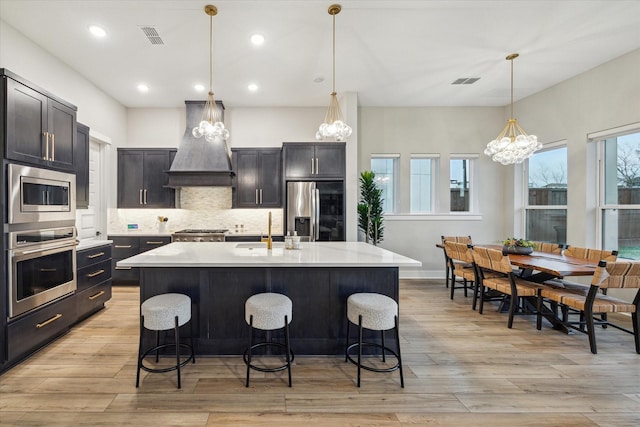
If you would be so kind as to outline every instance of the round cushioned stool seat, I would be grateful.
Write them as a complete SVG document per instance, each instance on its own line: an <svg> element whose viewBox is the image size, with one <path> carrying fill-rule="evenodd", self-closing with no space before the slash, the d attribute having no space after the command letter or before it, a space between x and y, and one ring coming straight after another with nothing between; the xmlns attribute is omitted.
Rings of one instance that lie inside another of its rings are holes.
<svg viewBox="0 0 640 427"><path fill-rule="evenodd" d="M357 293L349 296L347 302L347 314L348 320L357 325L359 322L359 316L362 315L362 327L371 330L387 330L395 327L395 318L398 314L398 305L396 301L389 297L384 295L373 293Z"/></svg>
<svg viewBox="0 0 640 427"><path fill-rule="evenodd" d="M274 293L263 293L254 295L247 299L245 306L245 320L250 325L250 317L253 316L253 328L264 330L270 330L279 329L284 327L284 319L286 315L289 324L292 319L292 301L285 295Z"/></svg>
<svg viewBox="0 0 640 427"><path fill-rule="evenodd" d="M175 317L178 316L178 326L185 325L191 318L191 300L189 296L182 294L172 293L168 293L151 297L142 303L141 308L141 313L144 318L144 328L155 331L173 329L175 328Z"/></svg>

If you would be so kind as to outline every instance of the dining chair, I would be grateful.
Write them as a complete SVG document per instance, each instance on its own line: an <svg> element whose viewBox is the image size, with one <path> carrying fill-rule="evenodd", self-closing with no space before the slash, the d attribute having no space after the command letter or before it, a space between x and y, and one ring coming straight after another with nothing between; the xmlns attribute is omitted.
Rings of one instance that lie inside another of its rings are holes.
<svg viewBox="0 0 640 427"><path fill-rule="evenodd" d="M541 316L542 306L545 300L580 311L582 315L579 321L569 321L563 318L562 323L567 327L578 330L587 334L589 338L590 348L593 354L597 353L595 330L595 324L608 325L634 335L636 351L640 355L640 321L638 315L638 306L640 302L640 262L609 262L601 260L593 277L588 294L571 290L546 287L540 289L537 299L537 330L541 329ZM631 313L633 332L611 322L606 318L594 318L595 314L618 313ZM599 290L617 288L638 289L633 302L630 302L603 294ZM583 325L587 327L585 332Z"/></svg>
<svg viewBox="0 0 640 427"><path fill-rule="evenodd" d="M545 285L527 281L516 276L508 256L504 255L501 250L486 248L474 247L472 251L473 257L479 272L480 301L479 312L482 315L484 306L485 294L485 288L493 290L510 297L509 309L508 328L512 328L514 316L520 303L520 299L526 297L537 297L539 289L544 288ZM501 273L499 274L488 274L486 273Z"/></svg>
<svg viewBox="0 0 640 427"><path fill-rule="evenodd" d="M445 253L450 261L451 275L450 298L453 299L455 289L460 288L464 289L464 297L468 296L467 290L476 283L476 273L474 265L474 261L471 249L467 243L459 243L452 241L444 241ZM462 286L456 288L455 284L460 282L456 281L456 277L460 277L462 281Z"/></svg>
<svg viewBox="0 0 640 427"><path fill-rule="evenodd" d="M534 241L531 242L535 245L534 247L536 251L541 252L553 254L561 254L564 248L564 245L556 243Z"/></svg>
<svg viewBox="0 0 640 427"><path fill-rule="evenodd" d="M576 258L585 259L596 262L603 260L609 262L617 260L618 250L611 250L613 251L606 250L596 249L577 247L568 245L564 251L564 255Z"/></svg>
<svg viewBox="0 0 640 427"><path fill-rule="evenodd" d="M452 241L458 243L472 244L471 236L447 236L441 235L441 242L443 246L446 241ZM453 272L451 266L452 261L447 257L446 253L443 249L445 260L445 284L448 289L449 287L449 282L453 280L452 276L449 274Z"/></svg>

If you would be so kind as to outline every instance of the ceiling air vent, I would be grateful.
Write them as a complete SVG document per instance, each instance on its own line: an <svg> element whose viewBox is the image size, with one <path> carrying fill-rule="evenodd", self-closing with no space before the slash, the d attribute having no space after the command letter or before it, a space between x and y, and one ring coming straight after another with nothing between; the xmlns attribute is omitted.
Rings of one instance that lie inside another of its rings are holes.
<svg viewBox="0 0 640 427"><path fill-rule="evenodd" d="M459 78L452 82L452 85L456 85L465 84L465 85L472 84L479 80L481 78Z"/></svg>
<svg viewBox="0 0 640 427"><path fill-rule="evenodd" d="M164 42L160 36L156 28L151 26L141 26L140 28L152 45L164 45Z"/></svg>

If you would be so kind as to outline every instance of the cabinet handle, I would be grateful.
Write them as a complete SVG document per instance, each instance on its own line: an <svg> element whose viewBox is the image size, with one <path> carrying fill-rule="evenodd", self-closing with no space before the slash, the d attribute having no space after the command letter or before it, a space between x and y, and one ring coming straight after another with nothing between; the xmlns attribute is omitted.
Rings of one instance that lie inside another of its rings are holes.
<svg viewBox="0 0 640 427"><path fill-rule="evenodd" d="M260 198L259 196L260 202L261 206L263 202L262 193L262 189L260 189L259 192Z"/></svg>
<svg viewBox="0 0 640 427"><path fill-rule="evenodd" d="M131 267L115 267L115 270L130 270L133 268Z"/></svg>
<svg viewBox="0 0 640 427"><path fill-rule="evenodd" d="M113 247L118 248L130 248L133 246L131 245L116 245Z"/></svg>
<svg viewBox="0 0 640 427"><path fill-rule="evenodd" d="M49 160L49 134L48 132L44 132L45 142L45 153L44 160Z"/></svg>
<svg viewBox="0 0 640 427"><path fill-rule="evenodd" d="M52 133L51 135L52 147L52 155L50 160L55 161L55 134Z"/></svg>
<svg viewBox="0 0 640 427"><path fill-rule="evenodd" d="M106 253L102 252L98 252L100 253L91 254L93 255L88 255L87 258L91 259L99 257L104 255Z"/></svg>
<svg viewBox="0 0 640 427"><path fill-rule="evenodd" d="M42 272L54 272L58 270L55 268L40 268L39 271Z"/></svg>
<svg viewBox="0 0 640 427"><path fill-rule="evenodd" d="M89 300L93 300L105 294L105 292L106 291L102 290L100 291L94 295L88 297Z"/></svg>
<svg viewBox="0 0 640 427"><path fill-rule="evenodd" d="M315 166L316 172L314 173L319 174L319 160L316 156L315 161Z"/></svg>
<svg viewBox="0 0 640 427"><path fill-rule="evenodd" d="M311 158L311 174L312 174L316 173L314 171L314 158Z"/></svg>
<svg viewBox="0 0 640 427"><path fill-rule="evenodd" d="M58 313L49 319L41 323L36 324L36 328L41 328L59 319L63 316L62 314Z"/></svg>
<svg viewBox="0 0 640 427"><path fill-rule="evenodd" d="M143 191L141 188L139 191L139 204L142 205L143 203L142 193Z"/></svg>
<svg viewBox="0 0 640 427"><path fill-rule="evenodd" d="M258 189L256 189L255 192L255 203L257 206L258 202Z"/></svg>
<svg viewBox="0 0 640 427"><path fill-rule="evenodd" d="M147 189L144 189L144 203L146 206L147 202Z"/></svg>
<svg viewBox="0 0 640 427"><path fill-rule="evenodd" d="M166 242L160 241L146 241L146 244L148 244L161 245L165 243Z"/></svg>
<svg viewBox="0 0 640 427"><path fill-rule="evenodd" d="M88 279L89 278L92 278L100 275L104 273L106 271L103 269L101 269L93 273L87 274Z"/></svg>

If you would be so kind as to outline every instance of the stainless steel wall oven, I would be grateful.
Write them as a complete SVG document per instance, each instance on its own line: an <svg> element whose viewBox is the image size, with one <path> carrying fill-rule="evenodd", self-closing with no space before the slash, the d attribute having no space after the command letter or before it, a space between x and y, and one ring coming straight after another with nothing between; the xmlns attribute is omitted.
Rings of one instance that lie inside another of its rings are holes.
<svg viewBox="0 0 640 427"><path fill-rule="evenodd" d="M74 226L56 228L9 232L8 269L9 317L12 318L53 301L76 291L76 231Z"/></svg>

